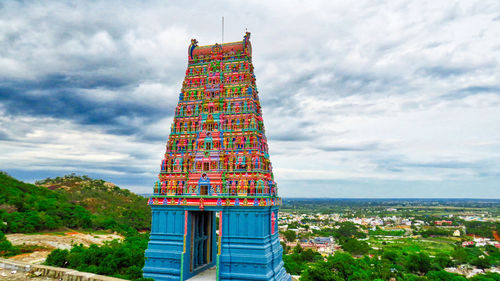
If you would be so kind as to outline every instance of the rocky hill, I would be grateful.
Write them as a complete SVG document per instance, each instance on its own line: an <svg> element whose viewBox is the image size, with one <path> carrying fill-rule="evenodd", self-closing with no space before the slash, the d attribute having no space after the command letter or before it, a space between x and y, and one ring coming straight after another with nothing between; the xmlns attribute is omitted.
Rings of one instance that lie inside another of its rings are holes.
<svg viewBox="0 0 500 281"><path fill-rule="evenodd" d="M99 220L94 220L95 226L102 228L114 228L114 223L126 225L138 230L145 230L150 228L150 222L151 218L150 209L147 205L147 199L128 190L119 187L112 183L99 179L93 179L86 176L78 176L74 174L70 174L62 177L48 178L35 182L36 185L41 186L62 194L71 202L82 206L93 214L101 216Z"/></svg>
<svg viewBox="0 0 500 281"><path fill-rule="evenodd" d="M86 176L77 176L73 174L53 179L49 178L36 182L35 185L22 182L0 171L0 231L12 233L24 233L65 228L98 229L108 229L121 232L149 229L151 216L149 208L146 203L147 199L107 182L90 178Z"/></svg>
<svg viewBox="0 0 500 281"><path fill-rule="evenodd" d="M121 188L112 183L103 180L90 178L87 176L78 176L74 174L70 174L62 177L48 178L34 183L65 195L71 202L82 206L93 214L101 215L103 220L95 221L101 228L113 228L113 219L116 223L127 225L138 230L144 230L149 229L151 222L151 212L147 204L147 199L129 191Z"/></svg>

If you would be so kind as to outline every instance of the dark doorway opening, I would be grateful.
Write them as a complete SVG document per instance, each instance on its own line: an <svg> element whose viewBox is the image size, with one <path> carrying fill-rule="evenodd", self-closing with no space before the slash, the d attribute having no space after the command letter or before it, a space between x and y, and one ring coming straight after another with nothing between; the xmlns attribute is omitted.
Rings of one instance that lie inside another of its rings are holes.
<svg viewBox="0 0 500 281"><path fill-rule="evenodd" d="M213 248L212 241L213 216L213 212L209 211L191 211L191 248L190 271L192 272L212 262L212 254Z"/></svg>
<svg viewBox="0 0 500 281"><path fill-rule="evenodd" d="M200 195L208 195L208 185L200 185Z"/></svg>

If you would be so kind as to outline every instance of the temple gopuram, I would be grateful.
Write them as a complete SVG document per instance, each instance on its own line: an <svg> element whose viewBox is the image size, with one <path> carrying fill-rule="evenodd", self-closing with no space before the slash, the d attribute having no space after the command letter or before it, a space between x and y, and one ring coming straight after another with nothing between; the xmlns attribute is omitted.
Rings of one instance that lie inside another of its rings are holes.
<svg viewBox="0 0 500 281"><path fill-rule="evenodd" d="M248 31L242 41L204 46L199 46L194 38L188 49L188 64L165 153L158 180L154 187L154 194L148 202L152 209L152 224L143 276L159 280L187 280L209 268L216 273L213 280L280 280L291 280L283 267L282 250L278 235L278 211L281 201L273 175L252 62L252 50Z"/></svg>

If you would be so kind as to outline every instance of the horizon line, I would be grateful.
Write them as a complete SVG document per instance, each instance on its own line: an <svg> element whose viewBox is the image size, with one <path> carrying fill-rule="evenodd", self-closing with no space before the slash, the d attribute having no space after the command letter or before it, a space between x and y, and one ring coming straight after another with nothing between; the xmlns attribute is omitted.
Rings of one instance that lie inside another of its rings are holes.
<svg viewBox="0 0 500 281"><path fill-rule="evenodd" d="M325 200L382 200L487 200L500 201L500 198L479 198L457 197L428 197L430 198L422 197L392 197L394 198L388 197L285 197L281 196L282 199L292 199ZM141 195L153 195L153 193L135 193Z"/></svg>

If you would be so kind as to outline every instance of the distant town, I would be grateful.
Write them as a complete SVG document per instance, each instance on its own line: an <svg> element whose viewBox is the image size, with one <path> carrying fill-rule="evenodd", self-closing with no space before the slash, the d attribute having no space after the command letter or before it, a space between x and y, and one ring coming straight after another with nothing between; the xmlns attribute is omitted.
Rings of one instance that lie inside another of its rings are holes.
<svg viewBox="0 0 500 281"><path fill-rule="evenodd" d="M280 240L286 254L293 255L294 249L311 250L323 257L333 256L337 252L350 252L355 259L367 255L374 257L381 256L388 251L394 251L406 255L423 252L433 258L446 255L450 261L443 264L442 270L468 277L487 272L500 272L498 265L498 249L500 249L500 238L498 234L500 229L499 200L454 200L438 199L434 200L396 199L377 199L373 200L339 199L287 199L281 212L279 220ZM473 253L477 254L475 258L467 259ZM285 256L285 264L289 261ZM293 268L286 269L293 272Z"/></svg>

